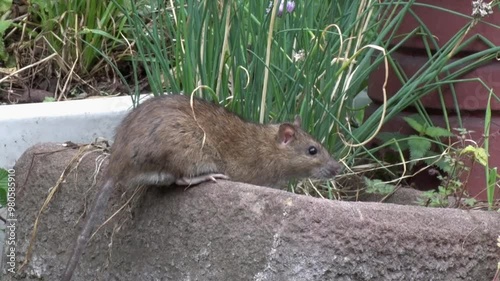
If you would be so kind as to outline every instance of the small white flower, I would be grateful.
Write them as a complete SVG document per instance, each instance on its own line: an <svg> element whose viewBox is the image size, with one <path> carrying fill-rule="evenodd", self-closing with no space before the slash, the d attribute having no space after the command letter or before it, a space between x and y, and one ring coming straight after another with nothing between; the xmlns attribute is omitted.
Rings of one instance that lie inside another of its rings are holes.
<svg viewBox="0 0 500 281"><path fill-rule="evenodd" d="M294 62L301 61L305 59L305 51L302 49L297 52L293 51L292 55L293 59Z"/></svg>
<svg viewBox="0 0 500 281"><path fill-rule="evenodd" d="M279 6L278 10L276 14L279 17L281 17L283 13L284 9L284 1L282 0Z"/></svg>
<svg viewBox="0 0 500 281"><path fill-rule="evenodd" d="M483 0L478 0L476 1L472 1L472 16L477 17L484 17L489 14L492 14L493 12L491 5L491 1L490 3L484 3Z"/></svg>

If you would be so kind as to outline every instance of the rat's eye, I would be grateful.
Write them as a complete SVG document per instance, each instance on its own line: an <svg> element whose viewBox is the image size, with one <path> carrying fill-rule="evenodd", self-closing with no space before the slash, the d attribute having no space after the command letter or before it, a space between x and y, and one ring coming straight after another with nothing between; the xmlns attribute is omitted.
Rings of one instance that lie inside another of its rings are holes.
<svg viewBox="0 0 500 281"><path fill-rule="evenodd" d="M316 147L314 146L310 146L308 149L308 153L311 155L313 155L317 154L318 151Z"/></svg>

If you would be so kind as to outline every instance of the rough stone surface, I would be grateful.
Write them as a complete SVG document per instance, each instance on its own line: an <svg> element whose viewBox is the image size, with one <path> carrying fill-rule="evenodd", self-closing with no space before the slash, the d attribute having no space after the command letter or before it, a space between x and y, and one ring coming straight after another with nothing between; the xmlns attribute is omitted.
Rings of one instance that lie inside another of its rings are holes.
<svg viewBox="0 0 500 281"><path fill-rule="evenodd" d="M96 234L90 243L75 273L74 280L302 280L492 280L500 257L500 249L495 245L500 228L500 214L492 212L424 208L391 204L338 202L296 195L278 190L225 181L188 188L149 188ZM2 280L59 280L83 220L76 223L87 205L93 200L97 187L91 188L98 151L88 154L67 178L41 216L31 261L17 275L7 274ZM45 152L63 149L54 145L38 145L26 152L16 164L18 188L17 206L18 226L16 230L18 267L24 260L35 217L49 191L78 150L68 149L53 153ZM116 188L108 213L108 217L125 202L132 192Z"/></svg>

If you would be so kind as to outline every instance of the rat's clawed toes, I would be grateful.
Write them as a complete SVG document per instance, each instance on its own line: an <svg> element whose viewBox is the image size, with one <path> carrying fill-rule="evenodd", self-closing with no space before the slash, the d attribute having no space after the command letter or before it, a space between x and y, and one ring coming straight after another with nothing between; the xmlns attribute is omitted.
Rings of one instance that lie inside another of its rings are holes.
<svg viewBox="0 0 500 281"><path fill-rule="evenodd" d="M229 180L229 177L223 174L210 174L206 176L213 182L217 182L216 178L217 179L222 179Z"/></svg>
<svg viewBox="0 0 500 281"><path fill-rule="evenodd" d="M229 177L223 174L206 174L208 175L203 175L187 178L189 177L183 177L176 180L176 184L184 186L187 185L187 186L194 185L204 182L208 181L217 182L217 179L224 179L228 181Z"/></svg>

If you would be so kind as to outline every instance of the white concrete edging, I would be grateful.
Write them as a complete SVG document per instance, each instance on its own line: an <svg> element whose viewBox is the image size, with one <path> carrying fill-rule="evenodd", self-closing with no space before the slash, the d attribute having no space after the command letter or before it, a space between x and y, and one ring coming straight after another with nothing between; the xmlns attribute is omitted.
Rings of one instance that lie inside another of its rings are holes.
<svg viewBox="0 0 500 281"><path fill-rule="evenodd" d="M0 158L0 168L11 168L24 151L36 143L49 142L60 142L71 141L77 143L90 143L100 136L111 140L114 135L114 129L122 119L127 111L132 108L132 99L129 95L120 97L98 98L57 102L22 104L0 106ZM150 96L152 95L141 95L141 100Z"/></svg>

